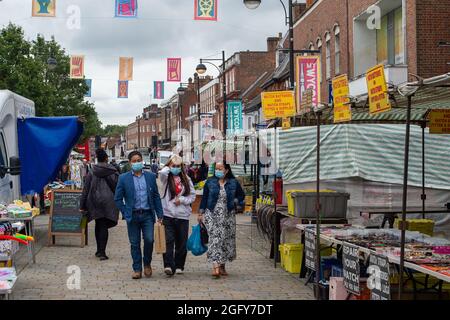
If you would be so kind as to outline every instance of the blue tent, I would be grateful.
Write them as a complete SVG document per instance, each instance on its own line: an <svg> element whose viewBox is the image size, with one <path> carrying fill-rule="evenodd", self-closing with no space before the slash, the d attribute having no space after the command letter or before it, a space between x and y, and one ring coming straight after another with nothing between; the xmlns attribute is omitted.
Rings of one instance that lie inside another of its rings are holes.
<svg viewBox="0 0 450 320"><path fill-rule="evenodd" d="M20 177L22 194L29 194L42 191L45 186L50 182L54 181L61 167L67 160L73 147L75 146L83 131L83 125L78 119L78 117L35 117L24 119L18 119L19 156L21 161L21 175Z"/></svg>

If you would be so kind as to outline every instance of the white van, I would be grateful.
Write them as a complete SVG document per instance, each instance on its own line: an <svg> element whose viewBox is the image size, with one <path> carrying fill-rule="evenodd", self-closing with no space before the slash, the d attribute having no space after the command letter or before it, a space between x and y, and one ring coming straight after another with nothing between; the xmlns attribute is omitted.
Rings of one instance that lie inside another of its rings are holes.
<svg viewBox="0 0 450 320"><path fill-rule="evenodd" d="M17 124L17 119L26 118L35 116L35 107L34 102L7 90L0 90L0 171L3 171L13 165L14 157L19 158ZM12 200L20 198L20 177L17 175L13 175L9 172L5 174L6 175L0 174L0 203L10 203Z"/></svg>
<svg viewBox="0 0 450 320"><path fill-rule="evenodd" d="M173 152L169 151L158 151L158 156L160 169L162 169L169 160L170 158L173 154Z"/></svg>

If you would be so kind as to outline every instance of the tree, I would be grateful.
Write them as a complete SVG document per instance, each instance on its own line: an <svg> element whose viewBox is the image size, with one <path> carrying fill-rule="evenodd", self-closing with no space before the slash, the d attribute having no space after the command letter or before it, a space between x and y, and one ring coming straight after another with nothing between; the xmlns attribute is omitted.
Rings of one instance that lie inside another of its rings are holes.
<svg viewBox="0 0 450 320"><path fill-rule="evenodd" d="M30 42L25 40L22 28L11 23L0 31L0 88L6 88L34 101L37 116L82 116L85 120L84 132L81 141L96 134L101 130L101 123L92 103L84 101L84 96L88 88L83 79L70 79L68 75L70 70L70 58L53 37L49 41L39 34L35 40ZM47 62L50 57L56 59L57 65L53 71L48 68Z"/></svg>
<svg viewBox="0 0 450 320"><path fill-rule="evenodd" d="M102 129L102 131L101 135L107 137L119 137L120 135L124 135L126 130L127 126L115 125L106 125L105 128Z"/></svg>

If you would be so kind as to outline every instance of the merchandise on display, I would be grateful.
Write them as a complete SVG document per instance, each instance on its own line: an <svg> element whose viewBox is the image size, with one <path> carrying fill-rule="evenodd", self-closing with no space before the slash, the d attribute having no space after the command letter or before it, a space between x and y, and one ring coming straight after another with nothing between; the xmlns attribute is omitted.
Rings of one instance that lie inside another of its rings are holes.
<svg viewBox="0 0 450 320"><path fill-rule="evenodd" d="M0 290L10 290L13 286L17 278L16 272L15 268L0 268Z"/></svg>

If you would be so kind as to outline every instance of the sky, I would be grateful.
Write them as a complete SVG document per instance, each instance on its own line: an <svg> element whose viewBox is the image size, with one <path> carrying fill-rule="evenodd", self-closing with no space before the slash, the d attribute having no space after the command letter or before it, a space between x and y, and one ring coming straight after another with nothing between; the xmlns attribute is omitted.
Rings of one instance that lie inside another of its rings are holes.
<svg viewBox="0 0 450 320"><path fill-rule="evenodd" d="M251 11L245 7L242 0L218 0L218 21L194 21L194 0L138 0L138 19L114 18L114 8L115 0L56 0L56 18L31 17L32 0L0 0L0 27L12 22L23 27L27 39L34 40L39 33L49 39L53 35L67 53L85 55L85 78L93 79L92 88L92 98L86 98L94 104L103 125L113 124L126 125L134 121L136 116L141 113L143 108L151 103L161 104L162 100L153 100L153 81L165 81L165 99L175 93L180 83L166 83L166 58L182 58L182 81L186 82L194 73L200 58L221 58L221 51L225 50L227 59L235 52L249 50L262 51L267 49L266 37L277 36L279 32L285 33L287 29L284 23L284 12L279 0L263 0L259 8ZM119 75L119 58L121 57L134 57L134 78L129 84L129 99L117 99L117 82ZM71 13L67 11L73 6L79 8L81 16L79 29L68 29L67 23ZM209 70L207 74L217 76L217 71Z"/></svg>

